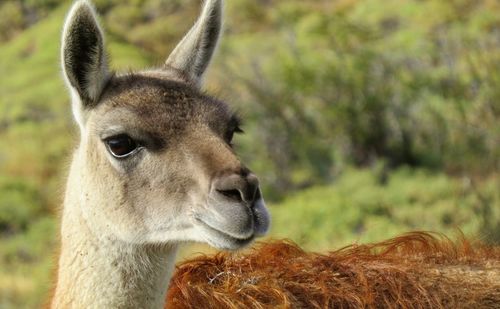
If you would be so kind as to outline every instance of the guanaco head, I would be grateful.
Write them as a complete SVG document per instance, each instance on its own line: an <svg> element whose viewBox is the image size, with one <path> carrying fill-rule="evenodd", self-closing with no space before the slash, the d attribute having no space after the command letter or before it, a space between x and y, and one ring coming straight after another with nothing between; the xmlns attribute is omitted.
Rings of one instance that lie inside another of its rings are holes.
<svg viewBox="0 0 500 309"><path fill-rule="evenodd" d="M221 30L222 0L207 0L197 21L161 67L136 73L118 74L109 71L103 33L97 21L94 9L88 1L78 1L71 8L64 27L62 46L62 65L65 79L71 93L73 113L81 132L81 140L75 155L70 177L79 177L74 183L81 188L70 188L81 206L82 217L96 233L111 234L126 242L159 244L186 241L206 242L218 248L233 249L240 248L268 230L269 218L256 176L240 162L231 145L234 134L241 131L239 119L225 103L200 91L202 78L216 47Z"/></svg>

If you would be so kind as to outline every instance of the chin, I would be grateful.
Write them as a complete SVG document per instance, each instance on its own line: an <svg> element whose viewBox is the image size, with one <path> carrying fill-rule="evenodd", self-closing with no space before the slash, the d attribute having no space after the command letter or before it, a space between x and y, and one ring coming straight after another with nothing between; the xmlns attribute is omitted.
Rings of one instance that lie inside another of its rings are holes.
<svg viewBox="0 0 500 309"><path fill-rule="evenodd" d="M197 219L197 225L201 231L201 233L203 236L204 242L208 243L209 245L221 250L235 250L240 249L250 244L255 238L255 233L251 233L248 237L237 237L221 231L221 230L212 227L207 224L201 220Z"/></svg>
<svg viewBox="0 0 500 309"><path fill-rule="evenodd" d="M240 249L250 244L258 237L265 235L268 231L270 222L268 213L262 198L256 202L252 208L246 215L244 219L240 218L239 220L234 217L220 216L224 219L214 220L214 213L206 214L199 214L194 216L194 223L203 241L218 249L227 250L235 250Z"/></svg>

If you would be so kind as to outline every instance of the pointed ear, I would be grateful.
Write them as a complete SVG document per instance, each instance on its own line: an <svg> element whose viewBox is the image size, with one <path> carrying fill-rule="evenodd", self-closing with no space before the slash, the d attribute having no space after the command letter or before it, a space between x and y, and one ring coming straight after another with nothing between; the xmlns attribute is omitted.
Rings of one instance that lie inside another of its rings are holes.
<svg viewBox="0 0 500 309"><path fill-rule="evenodd" d="M221 32L222 22L222 12L223 0L206 0L201 14L196 23L176 47L166 61L166 65L182 72L190 81L195 83L199 87L201 84L203 75L208 66L216 47Z"/></svg>
<svg viewBox="0 0 500 309"><path fill-rule="evenodd" d="M71 9L66 19L63 32L61 53L62 57L62 66L67 84L71 89L73 94L79 97L79 103L74 103L73 108L78 121L79 117L75 108L83 108L90 107L96 104L109 77L107 58L104 48L104 41L102 32L98 23L96 17L93 7L88 1L80 0L75 3ZM82 106L74 106L79 104Z"/></svg>

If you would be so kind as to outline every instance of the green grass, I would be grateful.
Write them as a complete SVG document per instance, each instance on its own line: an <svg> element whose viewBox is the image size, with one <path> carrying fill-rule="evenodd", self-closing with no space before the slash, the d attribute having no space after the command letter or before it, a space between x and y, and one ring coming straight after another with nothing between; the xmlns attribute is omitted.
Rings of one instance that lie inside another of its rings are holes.
<svg viewBox="0 0 500 309"><path fill-rule="evenodd" d="M44 217L32 223L26 233L20 234L10 238L5 238L0 240L0 308L5 309L16 308L36 308L42 305L46 298L47 293L51 287L51 276L54 265L54 260L52 259L56 245L56 227L55 218Z"/></svg>
<svg viewBox="0 0 500 309"><path fill-rule="evenodd" d="M494 178L477 183L469 179L454 179L442 174L402 168L390 174L385 184L382 184L377 173L369 170L348 170L332 185L312 188L292 195L283 202L272 207L273 221L271 235L277 238L289 238L310 250L324 250L336 248L355 242L361 243L378 241L405 232L415 230L425 230L441 232L451 236L461 231L467 236L500 243L500 234L498 228L500 224L500 194L497 189L500 185L500 179Z"/></svg>

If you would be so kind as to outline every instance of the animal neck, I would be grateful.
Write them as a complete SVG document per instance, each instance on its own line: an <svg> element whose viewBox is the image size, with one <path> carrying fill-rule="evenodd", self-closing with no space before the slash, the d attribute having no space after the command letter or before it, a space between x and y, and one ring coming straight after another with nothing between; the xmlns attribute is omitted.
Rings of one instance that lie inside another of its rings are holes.
<svg viewBox="0 0 500 309"><path fill-rule="evenodd" d="M82 210L86 207L93 207L85 202L87 193L77 177L72 177L75 166L72 166L63 208L61 231L61 248L58 269L57 283L52 304L52 308L160 308L164 306L165 296L173 267L177 246L135 244L118 239L109 232L90 223Z"/></svg>

